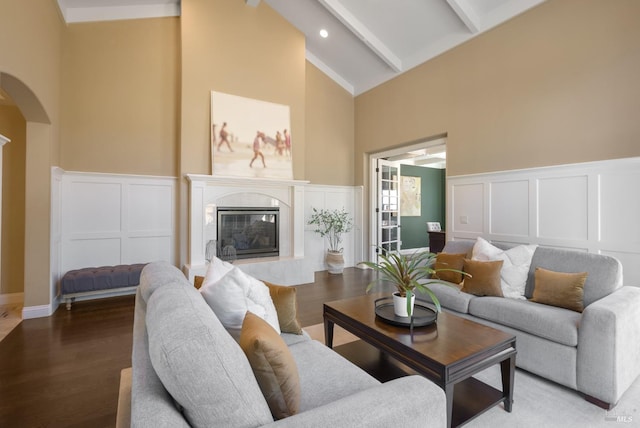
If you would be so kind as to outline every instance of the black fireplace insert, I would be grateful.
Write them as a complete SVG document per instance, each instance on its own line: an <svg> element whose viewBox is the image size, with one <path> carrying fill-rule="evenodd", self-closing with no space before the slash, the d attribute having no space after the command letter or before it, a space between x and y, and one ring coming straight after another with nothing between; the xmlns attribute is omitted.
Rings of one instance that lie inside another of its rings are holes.
<svg viewBox="0 0 640 428"><path fill-rule="evenodd" d="M217 255L234 255L237 259L249 258L279 256L279 207L217 207Z"/></svg>

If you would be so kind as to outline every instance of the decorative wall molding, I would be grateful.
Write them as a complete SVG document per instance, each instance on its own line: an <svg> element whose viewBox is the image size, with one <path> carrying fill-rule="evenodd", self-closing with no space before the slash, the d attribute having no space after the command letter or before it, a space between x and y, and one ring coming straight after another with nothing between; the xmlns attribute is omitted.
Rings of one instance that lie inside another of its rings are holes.
<svg viewBox="0 0 640 428"><path fill-rule="evenodd" d="M623 263L625 285L640 285L640 199L637 195L640 187L640 157L612 160L462 176L447 177L447 239L475 239L478 235L494 241L513 243L529 243L609 255L617 258Z"/></svg>
<svg viewBox="0 0 640 428"><path fill-rule="evenodd" d="M343 209L354 218L354 225L353 230L344 236L343 247L343 254L345 262L345 267L351 267L356 265L364 259L363 250L363 187L319 185L310 185L305 188L305 219L309 220L313 208L320 209ZM314 271L326 270L325 255L328 248L327 240L314 232L314 226L307 225L305 220L304 229L305 255L311 262Z"/></svg>
<svg viewBox="0 0 640 428"><path fill-rule="evenodd" d="M65 171L59 168L52 168L51 233L51 300L57 308L58 281L67 271L85 267L140 263L161 260L176 264L177 233L176 192L178 181L176 177L166 177Z"/></svg>

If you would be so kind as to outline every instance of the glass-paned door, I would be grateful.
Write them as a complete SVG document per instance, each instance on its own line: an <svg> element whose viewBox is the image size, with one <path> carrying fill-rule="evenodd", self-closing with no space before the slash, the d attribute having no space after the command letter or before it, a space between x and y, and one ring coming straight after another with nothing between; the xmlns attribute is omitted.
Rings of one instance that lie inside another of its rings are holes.
<svg viewBox="0 0 640 428"><path fill-rule="evenodd" d="M394 252L399 251L401 246L400 233L400 219L399 164L381 159L378 159L377 169L378 185L378 205L377 209L378 227L378 240L377 244L378 248L385 252Z"/></svg>

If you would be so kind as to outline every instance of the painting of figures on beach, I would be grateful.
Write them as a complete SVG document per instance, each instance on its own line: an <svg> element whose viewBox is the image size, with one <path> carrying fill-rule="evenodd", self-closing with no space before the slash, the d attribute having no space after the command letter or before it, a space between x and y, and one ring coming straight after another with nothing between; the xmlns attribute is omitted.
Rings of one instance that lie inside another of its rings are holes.
<svg viewBox="0 0 640 428"><path fill-rule="evenodd" d="M212 91L211 96L211 139L212 175L219 176L288 179L293 179L292 156L292 147L290 129L290 110L289 106Z"/></svg>

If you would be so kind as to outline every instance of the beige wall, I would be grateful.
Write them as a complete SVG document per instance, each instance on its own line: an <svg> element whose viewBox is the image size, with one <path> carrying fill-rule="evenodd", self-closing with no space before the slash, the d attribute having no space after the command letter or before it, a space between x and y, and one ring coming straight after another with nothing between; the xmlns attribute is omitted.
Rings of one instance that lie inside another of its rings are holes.
<svg viewBox="0 0 640 428"><path fill-rule="evenodd" d="M210 98L211 90L290 106L293 165L294 179L305 179L305 36L287 22L263 1L255 8L245 5L245 2L233 0L182 0L181 5L182 77L180 163L180 173L211 174L210 137ZM182 180L180 191L180 263L185 264L187 257L188 239L187 210L188 205L186 181Z"/></svg>
<svg viewBox="0 0 640 428"><path fill-rule="evenodd" d="M306 139L305 178L313 183L336 185L354 185L353 163L354 159L354 100L352 95L337 84L312 64L307 61L306 66Z"/></svg>
<svg viewBox="0 0 640 428"><path fill-rule="evenodd" d="M444 132L448 133L448 176L636 156L640 156L640 123L636 114L640 109L640 86L637 79L640 66L640 2L636 0L549 0L536 8L397 78L356 98L356 137L355 156L356 184L366 183L363 161L364 154Z"/></svg>
<svg viewBox="0 0 640 428"><path fill-rule="evenodd" d="M215 91L282 104L290 106L293 149L294 178L302 180L305 176L305 46L304 35L287 22L264 2L256 8L245 5L244 1L228 0L183 0L181 4L182 14L182 121L181 144L181 173L211 174L210 149L210 91Z"/></svg>
<svg viewBox="0 0 640 428"><path fill-rule="evenodd" d="M26 153L26 121L17 107L8 105L0 105L0 133L12 140L2 147L2 180L1 273L0 294L23 292L24 278L24 258L25 208L25 175Z"/></svg>
<svg viewBox="0 0 640 428"><path fill-rule="evenodd" d="M50 166L58 162L59 141L58 136L59 123L61 42L63 26L55 0L34 0L26 1L0 0L0 72L17 78L21 83L18 88L26 90L18 95L10 94L27 120L27 131L25 197L25 260L37 260L24 270L24 306L36 306L50 304L50 298ZM46 121L39 117L35 123L29 107L35 104L46 112ZM0 84L6 89L3 78Z"/></svg>
<svg viewBox="0 0 640 428"><path fill-rule="evenodd" d="M178 18L161 18L91 23L71 24L67 26L63 41L62 115L60 165L63 169L81 171L176 176L178 172L180 40L180 22Z"/></svg>

